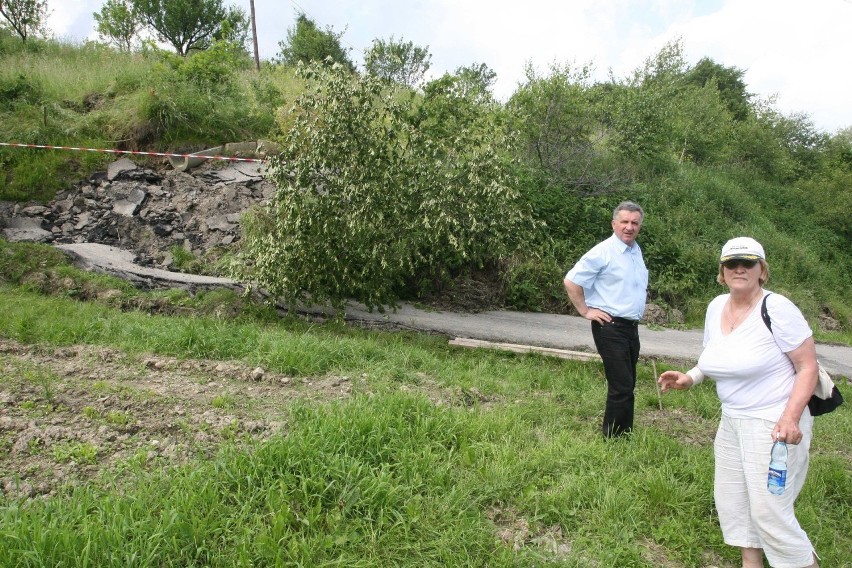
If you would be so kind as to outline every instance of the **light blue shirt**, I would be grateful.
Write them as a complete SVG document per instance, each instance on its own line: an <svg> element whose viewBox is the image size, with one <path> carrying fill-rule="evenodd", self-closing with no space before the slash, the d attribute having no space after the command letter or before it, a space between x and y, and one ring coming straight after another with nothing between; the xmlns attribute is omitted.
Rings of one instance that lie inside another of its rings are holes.
<svg viewBox="0 0 852 568"><path fill-rule="evenodd" d="M639 244L635 242L629 247L614 234L611 237L597 244L585 254L581 258L566 275L566 279L583 288L586 305L607 312L612 316L635 320L640 320L644 313L647 294L648 274Z"/></svg>

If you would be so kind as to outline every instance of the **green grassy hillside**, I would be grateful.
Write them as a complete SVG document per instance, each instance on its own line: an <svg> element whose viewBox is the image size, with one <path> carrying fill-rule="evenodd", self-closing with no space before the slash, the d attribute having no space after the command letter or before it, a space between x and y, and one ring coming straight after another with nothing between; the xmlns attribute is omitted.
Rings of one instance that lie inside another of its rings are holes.
<svg viewBox="0 0 852 568"><path fill-rule="evenodd" d="M724 96L712 86L696 84L692 69L657 65L641 70L636 77L604 85L590 84L584 76L557 66L549 76L531 76L506 105L485 96L461 94L450 77L426 86L427 106L416 106L420 94L397 91L398 100L410 101L412 121L435 137L459 127L475 133L467 139L491 137L497 132L516 142L505 146L504 160L537 228L518 236L515 252L491 256L486 245L468 265L441 266L438 254L426 274L412 274L393 286L397 297L414 300L462 294L473 285L492 289L486 296L511 309L564 312L569 309L560 280L582 251L608 235L610 211L620 199L632 199L644 205L648 216L640 238L651 273L651 300L667 309L683 312L688 326L700 326L707 301L722 290L715 282L718 250L729 237L751 235L764 244L772 272L768 288L793 298L819 333L822 318L838 323L846 333L822 333L822 337L844 341L852 327L852 255L848 252L852 234L844 220L852 203L852 138L847 131L831 135L816 132L806 117L785 117L761 101L742 100L750 112L729 113ZM77 45L35 39L23 46L17 38L0 31L0 142L184 152L240 140L285 139L303 107L292 108L306 87L289 66L267 64L255 72L248 57L224 48L207 50L185 59L154 50L123 54L95 44ZM115 158L109 154L0 147L0 199L42 202Z"/></svg>

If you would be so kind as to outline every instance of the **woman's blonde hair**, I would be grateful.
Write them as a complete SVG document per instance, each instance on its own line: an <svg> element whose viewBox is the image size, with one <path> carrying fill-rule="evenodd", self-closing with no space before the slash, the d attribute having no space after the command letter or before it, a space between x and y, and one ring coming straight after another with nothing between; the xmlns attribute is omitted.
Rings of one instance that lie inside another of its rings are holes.
<svg viewBox="0 0 852 568"><path fill-rule="evenodd" d="M758 261L761 267L761 274L759 278L759 283L761 287L768 281L769 277L769 268L767 262L763 259L759 259ZM721 262L719 265L719 271L716 279L719 284L725 285L724 272L724 267Z"/></svg>

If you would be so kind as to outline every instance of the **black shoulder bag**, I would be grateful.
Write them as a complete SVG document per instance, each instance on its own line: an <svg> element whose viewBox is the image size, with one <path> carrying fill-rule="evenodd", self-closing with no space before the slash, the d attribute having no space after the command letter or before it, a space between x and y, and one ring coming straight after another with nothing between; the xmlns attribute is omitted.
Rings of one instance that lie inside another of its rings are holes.
<svg viewBox="0 0 852 568"><path fill-rule="evenodd" d="M831 412L843 403L843 397L827 372L818 361L818 383L815 392L808 403L808 407L812 416L817 416ZM761 310L761 315L765 324L772 334L771 320L767 308L767 297L772 294L768 294L763 298Z"/></svg>

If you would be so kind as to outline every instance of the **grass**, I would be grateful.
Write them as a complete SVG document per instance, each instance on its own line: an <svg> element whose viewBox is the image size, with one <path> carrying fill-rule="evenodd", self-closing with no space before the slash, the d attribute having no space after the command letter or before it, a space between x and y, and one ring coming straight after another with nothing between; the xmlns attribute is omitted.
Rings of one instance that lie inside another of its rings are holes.
<svg viewBox="0 0 852 568"><path fill-rule="evenodd" d="M358 377L368 386L344 401L293 402L286 435L255 443L231 437L212 458L167 468L133 460L98 480L34 502L0 499L0 566L80 565L109 566L602 566L653 567L738 566L739 552L723 544L714 513L712 490L712 436L718 416L718 402L711 386L666 396L660 412L650 366L641 364L637 400L637 431L630 441L603 441L598 432L604 393L600 365L486 351L452 350L443 339L404 333L366 332L338 324L314 325L294 320L164 316L83 302L64 296L47 296L7 284L0 289L0 336L26 343L58 346L82 343L177 357L237 360L308 380L334 374ZM796 509L826 566L852 567L852 475L852 412L846 407L817 421L809 478ZM56 447L61 459L92 463L102 459L95 446L80 443ZM433 385L460 393L454 401L438 404L426 394ZM236 402L225 394L212 403L224 408ZM90 420L121 420L88 412ZM841 385L847 400L852 400L848 385Z"/></svg>
<svg viewBox="0 0 852 568"><path fill-rule="evenodd" d="M637 430L632 440L606 443L598 435L604 393L600 365L498 353L451 350L443 339L405 334L370 333L333 323L320 326L277 318L273 312L227 292L142 294L123 282L75 271L54 248L0 243L0 337L38 345L102 344L127 353L237 361L308 380L334 374L355 377L366 386L344 401L293 402L286 436L250 443L233 433L213 457L179 466L152 466L144 452L94 481L39 500L14 500L0 494L0 566L412 566L727 567L739 565L739 552L722 544L712 500L712 436L720 410L712 386L667 396L661 413L649 365L642 364L637 392ZM233 73L231 88L199 89L169 72L157 59L53 42L36 42L25 50L0 33L3 134L7 141L94 147L152 144L160 151L275 135L275 110L287 106L302 89L288 69ZM841 237L814 226L809 215L765 204L779 187L710 170L684 168L696 176L653 183L641 200L651 213L642 246L655 267L657 293L680 300L695 325L711 292L687 284L712 280L701 276L732 231L764 235L773 257L773 288L794 298L813 319L826 310L848 324L848 261ZM828 567L852 567L852 393L844 383L847 406L817 421L809 478L798 504L798 516ZM3 149L0 162L7 174L0 182L0 196L18 201L42 201L113 159L102 155ZM47 421L61 401L53 399L59 378L35 366L2 366L0 382L13 388L21 380L38 386L40 399L17 402L34 420ZM47 445L31 437L30 454L53 452L56 460L96 465L107 460L91 442ZM559 274L565 254L521 280L515 286L539 304L537 274ZM134 421L127 413L81 408L81 419L119 425ZM567 251L589 233L582 224L560 242ZM852 332L818 333L818 340L852 344ZM222 394L209 403L215 408L232 408L242 400ZM12 451L17 433L1 429L0 451ZM440 403L427 395L430 389L446 389L458 395ZM173 251L177 264L194 265L204 261ZM554 227L566 224L565 207L557 206ZM586 219L591 205L575 217Z"/></svg>
<svg viewBox="0 0 852 568"><path fill-rule="evenodd" d="M0 116L0 132L5 142L126 150L157 143L157 151L192 150L229 141L268 138L273 136L275 108L284 103L282 96L295 88L291 72L259 74L251 70L234 69L225 79L206 85L198 85L171 69L161 56L149 51L130 54L117 52L91 42L83 44L35 40L24 46L13 36L0 30ZM60 190L70 188L73 182L105 167L115 157L102 153L0 148L0 161L7 173L0 181L0 199L19 201L48 201Z"/></svg>

